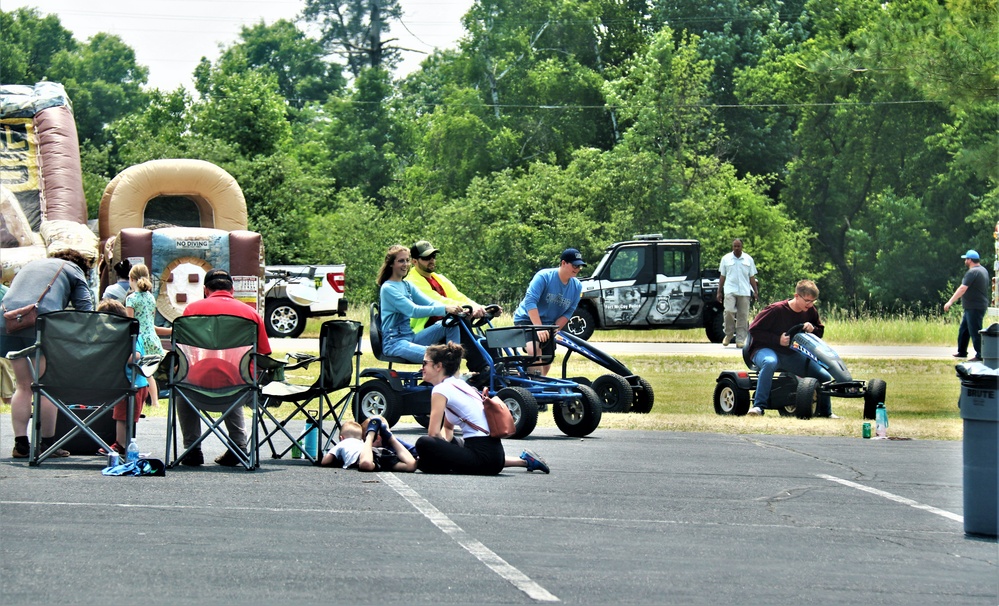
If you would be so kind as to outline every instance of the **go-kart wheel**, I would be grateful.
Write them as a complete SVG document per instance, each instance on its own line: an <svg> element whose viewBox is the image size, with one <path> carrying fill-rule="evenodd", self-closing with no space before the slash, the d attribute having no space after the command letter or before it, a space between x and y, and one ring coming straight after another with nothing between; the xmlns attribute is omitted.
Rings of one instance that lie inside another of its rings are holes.
<svg viewBox="0 0 999 606"><path fill-rule="evenodd" d="M413 416L417 423L425 429L428 428L430 420L430 416L426 414L415 414Z"/></svg>
<svg viewBox="0 0 999 606"><path fill-rule="evenodd" d="M573 315L565 327L566 331L576 337L583 340L588 340L593 333L596 326L595 321L591 313L586 309L580 306L576 308Z"/></svg>
<svg viewBox="0 0 999 606"><path fill-rule="evenodd" d="M400 419L398 394L384 381L376 379L362 384L359 388L355 399L354 412L355 420L360 423L372 416L380 415L384 417L390 427L395 425Z"/></svg>
<svg viewBox="0 0 999 606"><path fill-rule="evenodd" d="M795 395L795 416L800 419L811 419L815 413L817 401L819 396L818 387L818 380L809 377L799 378Z"/></svg>
<svg viewBox="0 0 999 606"><path fill-rule="evenodd" d="M877 404L885 402L886 385L885 381L878 379L873 379L868 382L866 391L864 397L864 404L863 419L875 420Z"/></svg>
<svg viewBox="0 0 999 606"><path fill-rule="evenodd" d="M592 387L592 382L589 378L580 376L581 377L572 377L567 379L575 383Z"/></svg>
<svg viewBox="0 0 999 606"><path fill-rule="evenodd" d="M715 413L721 415L730 415L743 416L748 412L749 408L750 400L748 391L740 388L732 378L726 376L717 381L713 396Z"/></svg>
<svg viewBox="0 0 999 606"><path fill-rule="evenodd" d="M647 414L651 412L654 404L654 391L650 383L643 378L638 377L639 388L633 388L633 402L631 411L636 413Z"/></svg>
<svg viewBox="0 0 999 606"><path fill-rule="evenodd" d="M625 378L619 375L611 373L603 375L594 380L591 386L601 400L604 413L619 413L628 412L632 405L633 395L631 386Z"/></svg>
<svg viewBox="0 0 999 606"><path fill-rule="evenodd" d="M561 431L571 437L583 437L593 432L599 424L602 414L602 402L593 389L583 385L577 385L578 397L557 403L553 408L554 421Z"/></svg>
<svg viewBox="0 0 999 606"><path fill-rule="evenodd" d="M794 416L796 413L796 406L794 402L789 402L784 405L779 407L776 409L780 417L790 416Z"/></svg>
<svg viewBox="0 0 999 606"><path fill-rule="evenodd" d="M508 387L498 391L496 396L502 400L510 410L515 423L515 432L510 438L515 439L521 439L531 434L537 424L539 407L533 394L524 388L516 387Z"/></svg>

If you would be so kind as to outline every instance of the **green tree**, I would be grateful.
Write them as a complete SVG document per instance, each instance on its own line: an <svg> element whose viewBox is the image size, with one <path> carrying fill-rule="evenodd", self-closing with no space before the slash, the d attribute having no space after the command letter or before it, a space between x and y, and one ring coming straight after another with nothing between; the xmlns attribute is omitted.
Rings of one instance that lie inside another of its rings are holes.
<svg viewBox="0 0 999 606"><path fill-rule="evenodd" d="M356 77L366 68L389 70L397 64L401 48L393 44L396 38L387 38L393 21L401 19L402 10L398 0L306 0L302 15L307 22L317 22L321 31L320 41L328 51L338 54L344 58L351 73Z"/></svg>
<svg viewBox="0 0 999 606"><path fill-rule="evenodd" d="M46 75L49 79L63 83L72 100L80 141L99 142L103 140L105 127L115 120L137 110L146 104L147 96L142 88L146 81L148 70L136 63L134 50L123 42L119 37L99 32L75 50L62 50L55 54Z"/></svg>
<svg viewBox="0 0 999 606"><path fill-rule="evenodd" d="M4 84L21 84L30 85L48 78L48 71L54 56L61 51L74 51L78 45L71 32L65 29L56 15L41 15L36 8L19 8L11 12L0 11L0 74Z"/></svg>
<svg viewBox="0 0 999 606"><path fill-rule="evenodd" d="M203 99L194 108L194 127L198 133L236 145L247 156L270 155L281 149L291 139L291 129L286 117L286 107L284 99L279 92L275 75L262 69L232 72L217 68L212 71L209 89Z"/></svg>

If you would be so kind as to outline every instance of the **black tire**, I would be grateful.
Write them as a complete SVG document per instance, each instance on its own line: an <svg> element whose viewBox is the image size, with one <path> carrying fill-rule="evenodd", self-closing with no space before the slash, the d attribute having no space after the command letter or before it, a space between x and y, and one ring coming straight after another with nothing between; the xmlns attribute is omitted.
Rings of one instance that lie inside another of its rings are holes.
<svg viewBox="0 0 999 606"><path fill-rule="evenodd" d="M864 396L864 405L863 418L869 420L875 420L876 412L877 403L885 403L886 385L885 381L878 379L871 379L867 385L867 390Z"/></svg>
<svg viewBox="0 0 999 606"><path fill-rule="evenodd" d="M794 402L787 403L787 401L784 406L777 407L776 409L780 416L784 417L787 416L794 416L796 413L796 406Z"/></svg>
<svg viewBox="0 0 999 606"><path fill-rule="evenodd" d="M264 321L268 336L272 338L298 338L306 328L307 316L303 308L293 303L288 299L266 299Z"/></svg>
<svg viewBox="0 0 999 606"><path fill-rule="evenodd" d="M600 399L605 413L621 413L628 412L631 408L633 400L632 387L624 377L612 373L603 375L594 380L591 387Z"/></svg>
<svg viewBox="0 0 999 606"><path fill-rule="evenodd" d="M650 383L643 378L638 377L639 388L633 388L633 402L631 411L636 413L645 414L650 413L653 407L655 398L654 391Z"/></svg>
<svg viewBox="0 0 999 606"><path fill-rule="evenodd" d="M720 310L719 311L710 313L705 324L705 333L710 342L715 343L721 343L724 339L725 335L724 322L724 312Z"/></svg>
<svg viewBox="0 0 999 606"><path fill-rule="evenodd" d="M580 376L581 377L572 377L567 379L575 383L593 387L592 386L592 382L589 378Z"/></svg>
<svg viewBox="0 0 999 606"><path fill-rule="evenodd" d="M817 400L819 396L818 387L818 381L813 378L808 377L804 378L799 378L795 395L795 417L806 420L812 418L816 409Z"/></svg>
<svg viewBox="0 0 999 606"><path fill-rule="evenodd" d="M355 420L360 423L372 416L379 415L385 418L390 427L395 425L400 419L399 395L384 380L375 379L362 384L359 388L355 398L354 413Z"/></svg>
<svg viewBox="0 0 999 606"><path fill-rule="evenodd" d="M596 327L595 319L587 309L577 306L576 310L565 327L565 330L574 336L583 340L588 340L593 333Z"/></svg>
<svg viewBox="0 0 999 606"><path fill-rule="evenodd" d="M508 387L498 391L496 396L502 400L510 410L515 423L515 433L509 438L516 439L523 439L532 433L537 424L539 407L533 394L524 388L516 387Z"/></svg>
<svg viewBox="0 0 999 606"><path fill-rule="evenodd" d="M416 422L425 429L429 427L430 417L428 414L418 414L413 416Z"/></svg>
<svg viewBox="0 0 999 606"><path fill-rule="evenodd" d="M723 377L717 381L713 398L715 412L719 415L728 415L743 416L748 412L750 405L750 399L748 391L739 387L734 379L730 377Z"/></svg>
<svg viewBox="0 0 999 606"><path fill-rule="evenodd" d="M598 427L602 414L602 402L593 389L579 384L578 388L578 397L557 403L553 408L553 414L555 423L563 433L571 437L583 437L590 434Z"/></svg>

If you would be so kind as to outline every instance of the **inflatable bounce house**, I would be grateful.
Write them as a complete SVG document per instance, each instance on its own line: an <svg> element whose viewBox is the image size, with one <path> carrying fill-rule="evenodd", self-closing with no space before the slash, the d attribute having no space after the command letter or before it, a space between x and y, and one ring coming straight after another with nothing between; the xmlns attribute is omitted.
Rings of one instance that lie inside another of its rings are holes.
<svg viewBox="0 0 999 606"><path fill-rule="evenodd" d="M205 273L212 268L226 269L233 277L236 297L260 311L263 265L263 249L260 234L248 231L246 203L240 187L229 173L209 162L186 159L166 159L146 162L124 170L109 183L101 199L99 214L100 248L103 253L101 268L101 288L114 281L110 268L120 260L127 259L133 264L142 263L150 268L159 315L171 322L182 313L187 304L203 298L202 284ZM149 220L150 213L169 224Z"/></svg>
<svg viewBox="0 0 999 606"><path fill-rule="evenodd" d="M87 208L83 188L77 131L69 100L62 85L54 82L40 82L34 86L0 85L0 270L0 281L8 285L19 269L28 262L67 248L77 249L94 263L98 257L97 236L87 227Z"/></svg>

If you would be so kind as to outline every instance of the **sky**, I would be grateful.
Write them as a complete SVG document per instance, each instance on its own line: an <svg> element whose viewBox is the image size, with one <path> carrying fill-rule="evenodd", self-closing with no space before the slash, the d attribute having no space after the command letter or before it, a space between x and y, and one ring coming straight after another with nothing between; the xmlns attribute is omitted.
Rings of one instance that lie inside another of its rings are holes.
<svg viewBox="0 0 999 606"><path fill-rule="evenodd" d="M206 57L213 62L219 57L219 45L229 46L237 41L241 26L263 22L270 24L282 18L294 21L304 4L303 0L0 0L0 10L9 12L23 6L37 8L41 14L57 14L63 27L72 32L77 41L84 42L99 31L116 35L135 50L137 62L149 69L148 86L172 91L182 85L192 91L192 73L201 58ZM404 13L402 23L392 23L391 36L399 38L398 46L430 53L436 48L452 48L463 34L460 20L474 0L399 0ZM401 76L416 70L426 54L405 51L396 75Z"/></svg>

